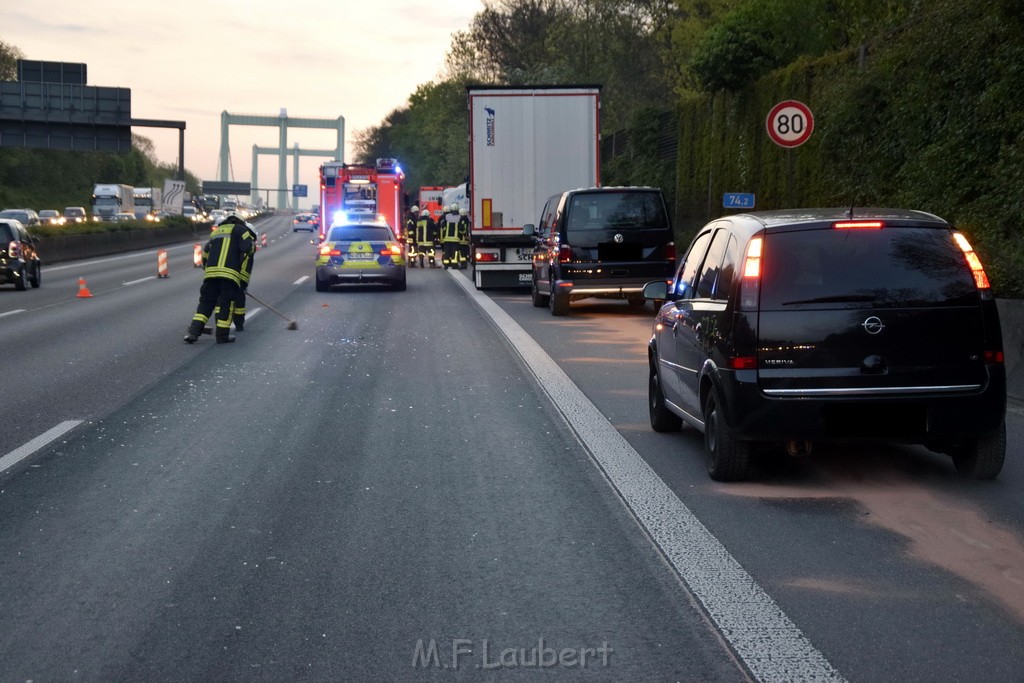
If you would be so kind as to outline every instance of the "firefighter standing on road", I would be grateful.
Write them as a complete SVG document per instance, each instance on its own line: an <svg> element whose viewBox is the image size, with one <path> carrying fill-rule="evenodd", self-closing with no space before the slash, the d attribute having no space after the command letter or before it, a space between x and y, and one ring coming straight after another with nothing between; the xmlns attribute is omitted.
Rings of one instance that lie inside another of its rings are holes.
<svg viewBox="0 0 1024 683"><path fill-rule="evenodd" d="M417 252L420 267L424 267L424 257L426 256L429 262L429 267L436 268L435 257L434 243L437 238L437 230L436 225L430 216L429 210L423 209L420 214L420 217L416 224L416 236Z"/></svg>
<svg viewBox="0 0 1024 683"><path fill-rule="evenodd" d="M459 217L457 204L452 204L448 209L447 213L443 216L441 225L442 263L444 269L454 268L458 267L458 229Z"/></svg>
<svg viewBox="0 0 1024 683"><path fill-rule="evenodd" d="M469 221L466 208L459 208L459 217L457 230L458 238L458 268L463 269L468 268L469 248Z"/></svg>
<svg viewBox="0 0 1024 683"><path fill-rule="evenodd" d="M242 219L232 215L224 219L213 231L203 251L204 277L197 308L184 341L191 344L198 340L215 307L217 308L215 339L217 343L235 342L235 337L229 335L234 304L239 295L242 261L254 251L252 234Z"/></svg>
<svg viewBox="0 0 1024 683"><path fill-rule="evenodd" d="M416 225L419 208L417 205L413 205L407 213L404 225L404 234L407 252L406 258L409 266L415 268L417 251L416 242Z"/></svg>
<svg viewBox="0 0 1024 683"><path fill-rule="evenodd" d="M236 301L233 313L233 321L236 331L243 331L246 311L246 291L248 286L252 271L258 235L253 225L246 221L245 226L253 242L253 250L243 258L240 270L240 280L239 295Z"/></svg>

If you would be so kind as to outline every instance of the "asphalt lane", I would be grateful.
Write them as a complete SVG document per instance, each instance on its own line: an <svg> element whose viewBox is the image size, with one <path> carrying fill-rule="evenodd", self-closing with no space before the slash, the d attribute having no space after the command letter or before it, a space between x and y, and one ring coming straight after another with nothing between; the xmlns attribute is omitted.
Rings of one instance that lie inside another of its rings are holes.
<svg viewBox="0 0 1024 683"><path fill-rule="evenodd" d="M180 337L197 285L163 303L160 340L142 346L148 357L168 355L157 380L142 379L81 427L0 478L0 608L9 627L0 636L0 658L7 679L141 680L356 679L522 675L524 669L607 679L743 680L746 675L626 509L499 333L444 271L410 271L409 292L354 287L316 294L309 280L311 253L299 235L280 235L281 255L258 263L252 286L268 293L268 302L300 322L295 332L264 310L233 345L182 345ZM552 651L567 658L564 666L543 666Z"/></svg>
<svg viewBox="0 0 1024 683"><path fill-rule="evenodd" d="M619 302L586 300L574 305L569 318L553 318L547 310L533 308L528 292L492 292L491 297L541 345L657 473L767 591L841 673L853 680L1015 679L1024 664L1024 574L1024 512L1019 501L1024 479L1021 409L1014 406L1008 417L1008 454L1006 467L997 482L962 481L947 458L921 448L876 444L854 444L820 448L812 458L765 457L756 463L749 483L731 484L712 483L703 468L703 437L690 429L677 434L655 434L648 423L646 345L653 315L650 305L638 312Z"/></svg>

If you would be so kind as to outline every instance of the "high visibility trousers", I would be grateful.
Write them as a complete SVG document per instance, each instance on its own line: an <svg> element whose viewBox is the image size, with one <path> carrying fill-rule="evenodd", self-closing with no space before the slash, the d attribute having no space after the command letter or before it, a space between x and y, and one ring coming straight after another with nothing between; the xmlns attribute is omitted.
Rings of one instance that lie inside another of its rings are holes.
<svg viewBox="0 0 1024 683"><path fill-rule="evenodd" d="M234 280L227 278L212 277L204 279L201 286L199 302L196 311L189 328L189 334L197 337L202 334L204 326L209 319L215 308L217 308L216 323L216 336L220 338L227 337L230 328L235 302L238 296L239 286Z"/></svg>
<svg viewBox="0 0 1024 683"><path fill-rule="evenodd" d="M457 242L451 241L443 242L442 264L445 269L452 267L457 267L458 263L457 250L458 245Z"/></svg>
<svg viewBox="0 0 1024 683"><path fill-rule="evenodd" d="M469 244L466 242L462 242L458 243L457 256L459 268L465 268L467 267L469 251Z"/></svg>

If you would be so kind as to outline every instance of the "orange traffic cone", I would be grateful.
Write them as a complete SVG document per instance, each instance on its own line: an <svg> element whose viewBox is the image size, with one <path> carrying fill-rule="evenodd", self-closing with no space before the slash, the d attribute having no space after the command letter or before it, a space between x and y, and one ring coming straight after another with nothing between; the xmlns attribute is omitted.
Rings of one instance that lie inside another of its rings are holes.
<svg viewBox="0 0 1024 683"><path fill-rule="evenodd" d="M202 267L202 246L198 243L194 245L194 250L193 257L194 267L198 268Z"/></svg>
<svg viewBox="0 0 1024 683"><path fill-rule="evenodd" d="M76 298L90 298L93 296L88 288L87 289L85 278L79 278L79 291Z"/></svg>
<svg viewBox="0 0 1024 683"><path fill-rule="evenodd" d="M162 249L158 251L158 278L168 278L169 274L166 250Z"/></svg>
<svg viewBox="0 0 1024 683"><path fill-rule="evenodd" d="M268 245L267 239L267 235L264 231L264 233L262 233L261 242L261 246L263 247L267 247Z"/></svg>

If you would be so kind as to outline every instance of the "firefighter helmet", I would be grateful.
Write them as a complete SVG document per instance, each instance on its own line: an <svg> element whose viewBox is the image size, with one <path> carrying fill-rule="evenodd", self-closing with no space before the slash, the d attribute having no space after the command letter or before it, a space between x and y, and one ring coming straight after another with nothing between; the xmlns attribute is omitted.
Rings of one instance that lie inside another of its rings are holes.
<svg viewBox="0 0 1024 683"><path fill-rule="evenodd" d="M420 212L420 217L429 217L430 213L429 210L425 209Z"/></svg>
<svg viewBox="0 0 1024 683"><path fill-rule="evenodd" d="M467 215L468 212L467 211L465 208L461 208L459 209L459 213L462 217L463 216Z"/></svg>
<svg viewBox="0 0 1024 683"><path fill-rule="evenodd" d="M419 208L417 205L413 205L410 210L414 214L419 212Z"/></svg>
<svg viewBox="0 0 1024 683"><path fill-rule="evenodd" d="M459 205L456 203L452 203L450 207L449 206L450 211L455 212L459 211Z"/></svg>

